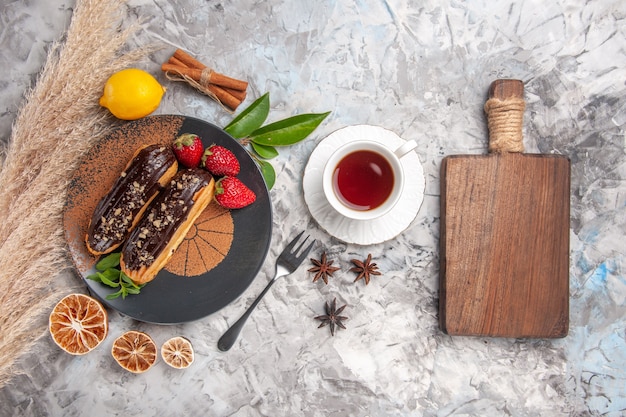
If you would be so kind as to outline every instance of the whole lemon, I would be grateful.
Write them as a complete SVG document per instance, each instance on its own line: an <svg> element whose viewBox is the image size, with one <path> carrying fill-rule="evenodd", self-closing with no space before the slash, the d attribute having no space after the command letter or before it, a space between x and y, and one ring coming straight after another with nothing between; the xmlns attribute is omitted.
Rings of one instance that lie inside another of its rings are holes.
<svg viewBox="0 0 626 417"><path fill-rule="evenodd" d="M148 115L157 109L164 94L165 90L153 76L147 72L136 68L128 68L115 73L109 78L105 84L103 94L99 101L100 105L108 109L115 117L125 120L135 120Z"/></svg>

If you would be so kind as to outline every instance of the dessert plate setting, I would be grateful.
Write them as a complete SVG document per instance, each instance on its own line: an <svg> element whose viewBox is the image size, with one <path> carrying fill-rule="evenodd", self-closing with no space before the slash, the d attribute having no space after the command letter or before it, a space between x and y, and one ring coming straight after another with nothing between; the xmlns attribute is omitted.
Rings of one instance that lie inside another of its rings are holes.
<svg viewBox="0 0 626 417"><path fill-rule="evenodd" d="M322 179L326 163L335 150L348 143L361 140L382 143L391 148L398 148L407 142L390 130L378 126L366 125L354 125L342 128L332 133L318 144L312 153L305 168L303 179L304 198L311 214L318 224L331 235L344 242L362 245L382 243L395 237L404 231L416 217L424 198L425 179L422 165L416 152L412 151L401 158L405 179L404 188L398 201L390 211L380 217L368 220L357 220L345 217L332 207L325 196Z"/></svg>
<svg viewBox="0 0 626 417"><path fill-rule="evenodd" d="M269 193L259 169L246 150L233 138L219 127L196 118L181 116L160 115L129 122L106 136L93 147L79 164L70 182L63 219L64 231L70 255L77 272L84 280L91 294L108 306L139 321L161 324L175 324L197 320L214 313L229 304L245 291L262 267L270 246L272 230L272 208ZM94 272L97 259L88 252L85 243L85 234L96 204L108 190L138 147L155 143L170 144L181 133L194 133L201 137L206 147L216 143L233 151L242 166L238 178L256 193L257 198L253 204L238 210L218 209L215 215L226 219L205 218L204 234L210 233L216 240L228 242L221 245L201 235L187 237L194 247L194 239L200 239L198 250L185 252L185 272L190 262L211 266L191 274L179 272L167 266L159 272L155 279L144 286L139 294L111 299L105 297L117 290L85 277ZM217 260L202 259L210 251L215 252ZM189 259L193 251L194 260Z"/></svg>

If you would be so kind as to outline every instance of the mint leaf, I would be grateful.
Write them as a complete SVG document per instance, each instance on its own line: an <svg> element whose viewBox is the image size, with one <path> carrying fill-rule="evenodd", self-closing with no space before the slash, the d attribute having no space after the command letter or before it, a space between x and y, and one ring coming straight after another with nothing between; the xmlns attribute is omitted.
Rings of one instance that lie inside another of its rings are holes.
<svg viewBox="0 0 626 417"><path fill-rule="evenodd" d="M110 268L118 266L120 262L121 253L117 252L118 253L112 253L99 260L95 267L97 270L102 271L106 270Z"/></svg>
<svg viewBox="0 0 626 417"><path fill-rule="evenodd" d="M123 286L121 289L114 293L112 293L106 296L106 299L109 300L117 298L121 295L123 295Z"/></svg>
<svg viewBox="0 0 626 417"><path fill-rule="evenodd" d="M128 294L132 294L135 295L140 293L140 289L139 288L131 287L126 287L126 290Z"/></svg>
<svg viewBox="0 0 626 417"><path fill-rule="evenodd" d="M97 272L89 275L85 278L96 281L113 288L119 288L119 290L106 296L108 300L114 299L120 296L123 298L130 294L139 294L140 290L145 284L141 285L134 283L130 277L129 277L119 269L115 268L120 265L120 253L113 253L102 258L96 265Z"/></svg>
<svg viewBox="0 0 626 417"><path fill-rule="evenodd" d="M97 272L86 276L86 279L93 280L97 282L102 282L99 275L99 272Z"/></svg>
<svg viewBox="0 0 626 417"><path fill-rule="evenodd" d="M120 282L111 280L106 274L98 272L98 275L102 283L111 287L115 288L120 286ZM110 268L109 271L111 271ZM119 273L118 276L119 278Z"/></svg>

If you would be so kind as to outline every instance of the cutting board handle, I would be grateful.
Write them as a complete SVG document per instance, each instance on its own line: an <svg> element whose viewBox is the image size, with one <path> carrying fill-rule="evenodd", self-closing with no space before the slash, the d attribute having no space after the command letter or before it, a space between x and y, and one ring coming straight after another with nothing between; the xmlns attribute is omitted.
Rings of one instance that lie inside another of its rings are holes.
<svg viewBox="0 0 626 417"><path fill-rule="evenodd" d="M520 153L524 151L523 138L522 134L523 116L525 108L524 93L524 86L522 81L511 79L499 79L492 82L489 91L489 97L485 104L484 108L487 118L489 133L489 152L494 153L516 152Z"/></svg>

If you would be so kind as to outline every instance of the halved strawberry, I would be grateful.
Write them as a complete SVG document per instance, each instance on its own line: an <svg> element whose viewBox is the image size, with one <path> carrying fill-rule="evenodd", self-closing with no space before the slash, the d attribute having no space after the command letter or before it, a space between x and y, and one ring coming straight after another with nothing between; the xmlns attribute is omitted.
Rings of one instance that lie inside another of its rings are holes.
<svg viewBox="0 0 626 417"><path fill-rule="evenodd" d="M225 208L230 209L237 209L242 208L251 204L256 200L256 194L242 182L238 178L226 176L217 181L215 187L215 198L218 203Z"/></svg>
<svg viewBox="0 0 626 417"><path fill-rule="evenodd" d="M239 162L233 152L222 146L213 144L204 151L204 155L202 157L202 166L206 168L209 172L215 176L229 176L233 177L239 174L240 168Z"/></svg>
<svg viewBox="0 0 626 417"><path fill-rule="evenodd" d="M197 135L189 133L184 133L176 138L173 142L173 150L178 161L178 162L188 168L195 168L199 166L204 152L204 147L201 140Z"/></svg>

